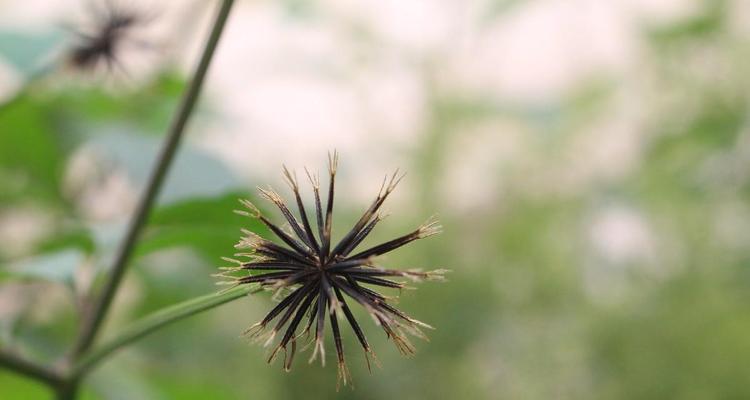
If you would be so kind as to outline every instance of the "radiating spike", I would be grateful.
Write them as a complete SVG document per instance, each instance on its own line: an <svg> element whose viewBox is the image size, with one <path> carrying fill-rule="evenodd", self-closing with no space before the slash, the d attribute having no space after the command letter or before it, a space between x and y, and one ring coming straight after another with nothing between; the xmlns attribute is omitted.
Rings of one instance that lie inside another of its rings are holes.
<svg viewBox="0 0 750 400"><path fill-rule="evenodd" d="M436 221L430 221L414 231L400 237L370 248L348 258L353 259L366 257L370 257L384 254L403 246L415 240L425 238L433 235L439 233L441 228Z"/></svg>
<svg viewBox="0 0 750 400"><path fill-rule="evenodd" d="M302 201L296 176L291 174L288 169L284 165L283 170L288 184L293 191L304 229L310 241L310 244L316 252L320 253L320 248L314 235L308 218L306 210Z"/></svg>
<svg viewBox="0 0 750 400"><path fill-rule="evenodd" d="M321 288L318 295L317 322L315 344L314 351L308 363L312 363L316 358L319 352L321 359L321 365L325 367L325 352L323 340L323 334L325 326L326 309L327 297Z"/></svg>

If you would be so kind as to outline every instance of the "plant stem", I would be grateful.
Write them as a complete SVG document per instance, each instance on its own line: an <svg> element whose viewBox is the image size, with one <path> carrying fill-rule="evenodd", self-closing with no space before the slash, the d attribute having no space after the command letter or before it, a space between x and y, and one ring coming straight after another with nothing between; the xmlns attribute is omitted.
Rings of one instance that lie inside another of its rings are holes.
<svg viewBox="0 0 750 400"><path fill-rule="evenodd" d="M127 232L119 247L110 273L100 295L86 314L84 321L72 354L74 360L88 349L93 343L110 306L123 276L136 242L146 222L151 209L182 137L188 120L193 110L202 86L207 71L234 1L230 0L222 0L221 5L197 67L182 100L175 117L170 125L167 136L151 174L146 187L128 227Z"/></svg>
<svg viewBox="0 0 750 400"><path fill-rule="evenodd" d="M122 348L166 325L243 297L252 292L248 286L240 286L222 293L212 294L188 300L155 312L145 317L126 328L113 339L107 343L85 354L75 366L71 375L74 379L84 374L105 358Z"/></svg>
<svg viewBox="0 0 750 400"><path fill-rule="evenodd" d="M78 385L79 381L78 378L72 378L61 383L56 389L56 396L57 400L73 400L76 398L78 390Z"/></svg>
<svg viewBox="0 0 750 400"><path fill-rule="evenodd" d="M62 376L55 371L47 367L35 363L10 352L0 349L0 366L12 371L43 382L54 387L61 385L64 380Z"/></svg>

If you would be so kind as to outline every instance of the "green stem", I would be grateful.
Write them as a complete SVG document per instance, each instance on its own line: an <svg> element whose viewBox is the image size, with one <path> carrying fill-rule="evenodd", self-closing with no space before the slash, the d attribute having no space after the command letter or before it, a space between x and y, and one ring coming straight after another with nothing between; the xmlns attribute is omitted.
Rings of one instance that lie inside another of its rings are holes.
<svg viewBox="0 0 750 400"><path fill-rule="evenodd" d="M79 380L76 378L66 380L57 387L55 391L57 400L73 400L76 398L78 391L78 384Z"/></svg>
<svg viewBox="0 0 750 400"><path fill-rule="evenodd" d="M35 363L16 354L0 349L0 367L2 367L12 371L43 382L53 387L61 385L64 379L62 376L55 371L44 366Z"/></svg>
<svg viewBox="0 0 750 400"><path fill-rule="evenodd" d="M74 346L72 356L74 360L88 349L93 343L110 306L126 269L130 257L165 177L199 95L208 69L234 1L230 0L223 0L204 48L201 58L170 127L164 144L159 155L143 194L128 227L127 232L118 249L109 275L103 289L90 310L86 313L78 339Z"/></svg>
<svg viewBox="0 0 750 400"><path fill-rule="evenodd" d="M221 293L207 295L183 302L158 311L136 322L121 332L112 340L84 355L74 367L72 374L73 379L82 376L98 363L118 350L142 338L152 332L166 325L232 301L247 295L252 290L247 286L240 286Z"/></svg>

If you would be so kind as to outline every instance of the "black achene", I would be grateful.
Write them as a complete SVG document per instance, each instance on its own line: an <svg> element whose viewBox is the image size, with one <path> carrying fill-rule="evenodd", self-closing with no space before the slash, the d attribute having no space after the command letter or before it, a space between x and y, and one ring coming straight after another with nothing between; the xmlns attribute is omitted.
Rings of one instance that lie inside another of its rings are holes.
<svg viewBox="0 0 750 400"><path fill-rule="evenodd" d="M420 327L431 328L389 304L393 297L386 297L373 289L379 287L401 289L406 287L404 282L392 280L393 277L403 277L416 281L424 279L442 279L444 270L429 271L384 269L375 263L375 257L392 251L413 241L439 233L437 222L428 222L408 234L352 254L383 217L379 209L403 176L396 173L389 179L384 180L377 197L349 232L335 245L330 244L335 181L338 157L335 152L329 159L330 180L325 213L322 207L319 180L308 172L314 195L317 238L301 198L298 183L294 175L284 168L285 178L294 194L299 216L295 216L278 194L271 190L260 189L261 195L277 206L292 229L289 233L269 220L250 201L240 200L247 210L237 210L239 214L259 219L282 241L283 245L262 238L251 232L243 230L244 235L235 248L249 251L234 255L250 261L227 260L239 265L225 270L220 276L232 278L226 285L256 284L285 294L278 304L260 321L244 332L257 338L273 320L277 320L268 334L265 345L271 345L278 334L283 332L283 336L274 347L268 360L271 363L282 348L285 354L284 368L290 370L299 337L306 334L312 343L311 332L314 326L314 349L310 361L314 360L319 353L324 364L323 337L327 318L330 320L338 360L339 378L345 385L350 378L345 362L338 315L347 321L364 351L369 368L369 356L374 354L347 301L347 297L362 306L393 342L401 353L407 355L413 354L415 349L403 332L424 338Z"/></svg>

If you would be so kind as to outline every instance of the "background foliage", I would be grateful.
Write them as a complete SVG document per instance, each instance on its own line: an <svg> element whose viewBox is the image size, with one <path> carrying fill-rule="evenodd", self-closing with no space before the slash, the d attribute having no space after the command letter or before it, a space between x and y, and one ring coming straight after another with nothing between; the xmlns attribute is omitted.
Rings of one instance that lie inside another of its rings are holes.
<svg viewBox="0 0 750 400"><path fill-rule="evenodd" d="M411 49L398 49L403 57L420 58L418 73L424 87L423 118L413 143L405 145L387 135L370 135L377 154L394 153L409 174L389 217L372 240L404 231L437 210L446 232L388 257L390 266L450 267L449 283L420 285L418 296L407 290L400 301L404 310L437 327L413 359L402 359L374 326L366 327L383 368L368 373L351 334L345 342L356 389L336 391L333 359L325 368L305 365L302 355L291 374L265 364L263 349L238 337L271 303L267 295L257 295L175 324L117 355L90 377L83 399L386 398L569 398L573 399L750 398L750 312L750 206L750 133L747 122L747 34L736 28L734 1L695 2L695 11L665 23L637 25L641 47L632 81L592 72L555 97L531 101L462 86L441 77L446 60ZM142 82L116 90L101 84L57 84L56 75L29 83L0 106L0 341L40 360L56 360L74 335L81 291L105 269L184 84L181 69L169 65ZM131 319L176 302L213 291L219 257L231 254L241 227L264 231L231 212L240 196L255 199L254 185L282 186L280 174L243 174L226 159L195 141L182 146L105 329L105 338ZM61 37L0 29L0 54L23 78ZM274 6L293 27L326 19L326 8L313 2L291 1ZM46 388L0 370L0 398L48 398ZM487 7L476 25L501 26L534 1L476 2ZM634 107L639 110L636 127L625 134L636 142L635 149L622 147L613 125L601 124ZM356 197L339 199L334 229L341 233L365 204ZM210 94L191 130L195 135L223 115ZM342 152L342 174L356 175L370 154ZM375 194L378 180L347 179L341 189ZM298 154L299 143L289 141L290 153L273 154L272 171ZM378 36L354 29L350 33L368 50ZM259 157L262 146L242 147L247 158ZM251 131L249 143L266 141L263 131ZM456 179L467 168L472 179ZM632 155L619 167L623 153ZM225 48L216 57L230 57ZM335 139L323 147L338 147ZM322 165L324 153L314 154Z"/></svg>

